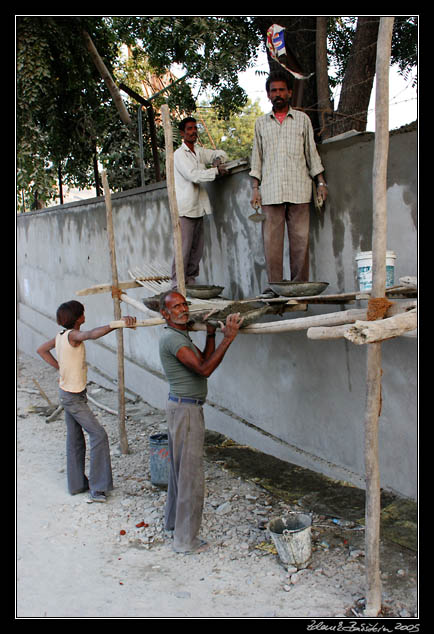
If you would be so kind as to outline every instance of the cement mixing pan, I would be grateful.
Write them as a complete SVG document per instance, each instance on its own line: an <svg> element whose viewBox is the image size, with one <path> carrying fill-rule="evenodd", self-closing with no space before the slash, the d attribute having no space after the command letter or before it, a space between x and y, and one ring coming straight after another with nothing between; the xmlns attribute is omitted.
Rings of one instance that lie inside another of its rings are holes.
<svg viewBox="0 0 434 634"><path fill-rule="evenodd" d="M144 305L149 309L155 312L159 312L159 310L160 294L158 294L153 296L144 298L142 300Z"/></svg>
<svg viewBox="0 0 434 634"><path fill-rule="evenodd" d="M160 298L162 294L158 294L153 296L144 298L142 300L143 303L148 309L158 313L160 312ZM190 305L192 303L190 302L186 302Z"/></svg>
<svg viewBox="0 0 434 634"><path fill-rule="evenodd" d="M283 280L279 282L270 283L270 286L274 292L280 295L288 297L297 297L318 295L326 289L329 283L323 282L292 282L287 280Z"/></svg>
<svg viewBox="0 0 434 634"><path fill-rule="evenodd" d="M220 322L224 323L227 316L234 313L240 313L244 320L241 328L257 321L261 317L270 311L270 307L265 305L261 302L238 302L234 301L224 308L212 314L209 319L205 320L209 323L218 327ZM203 317L210 311L206 311L201 315L194 314L195 321L204 321Z"/></svg>
<svg viewBox="0 0 434 634"><path fill-rule="evenodd" d="M224 287L220 286L212 285L191 285L186 287L186 292L187 296L194 298L201 299L208 299L213 298L219 296Z"/></svg>

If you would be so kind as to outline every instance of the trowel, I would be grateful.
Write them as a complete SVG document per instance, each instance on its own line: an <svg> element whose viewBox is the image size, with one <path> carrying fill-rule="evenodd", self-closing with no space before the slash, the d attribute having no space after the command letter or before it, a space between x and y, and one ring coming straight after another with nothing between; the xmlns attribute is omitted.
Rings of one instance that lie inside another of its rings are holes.
<svg viewBox="0 0 434 634"><path fill-rule="evenodd" d="M248 219L254 222L260 222L265 221L265 216L261 211L257 211L260 209L260 206L257 202L254 207L255 207L255 213L249 216Z"/></svg>

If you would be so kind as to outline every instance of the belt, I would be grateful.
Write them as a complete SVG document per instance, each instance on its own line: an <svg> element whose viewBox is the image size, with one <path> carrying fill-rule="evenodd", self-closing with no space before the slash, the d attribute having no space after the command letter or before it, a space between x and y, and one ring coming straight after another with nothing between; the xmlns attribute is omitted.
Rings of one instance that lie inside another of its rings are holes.
<svg viewBox="0 0 434 634"><path fill-rule="evenodd" d="M204 400L196 399L185 397L178 397L171 394L168 395L169 400L174 401L180 403L187 403L199 405L203 405L205 402Z"/></svg>

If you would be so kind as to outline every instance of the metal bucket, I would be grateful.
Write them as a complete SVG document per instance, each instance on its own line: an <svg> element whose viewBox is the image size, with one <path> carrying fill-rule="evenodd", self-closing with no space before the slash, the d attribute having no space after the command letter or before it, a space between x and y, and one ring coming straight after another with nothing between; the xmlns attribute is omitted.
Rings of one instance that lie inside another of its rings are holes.
<svg viewBox="0 0 434 634"><path fill-rule="evenodd" d="M150 471L152 484L167 487L170 463L168 444L168 437L167 433L158 433L149 436L150 450Z"/></svg>
<svg viewBox="0 0 434 634"><path fill-rule="evenodd" d="M294 512L283 518L277 518L273 519L269 522L268 529L281 561L285 564L295 565L298 569L306 568L311 558L311 531L312 519L310 515L302 513Z"/></svg>

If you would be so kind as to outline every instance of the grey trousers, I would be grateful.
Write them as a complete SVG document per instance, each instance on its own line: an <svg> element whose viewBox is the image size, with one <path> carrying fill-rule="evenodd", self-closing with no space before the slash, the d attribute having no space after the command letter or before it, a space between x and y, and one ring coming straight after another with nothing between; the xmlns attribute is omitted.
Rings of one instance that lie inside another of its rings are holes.
<svg viewBox="0 0 434 634"><path fill-rule="evenodd" d="M69 493L73 495L86 490L107 492L113 489L112 471L108 438L106 432L88 406L86 391L78 393L72 393L59 389L60 402L64 409L67 433L66 446L67 468L67 482ZM89 477L85 476L85 466L86 444L83 429L89 436L90 454Z"/></svg>
<svg viewBox="0 0 434 634"><path fill-rule="evenodd" d="M168 436L170 463L168 483L168 492L165 513L165 529L174 531L173 549L178 552L186 552L195 549L200 543L198 536L201 524L204 500L205 484L203 460L204 434L205 430L203 408L199 405L169 402L167 408Z"/></svg>
<svg viewBox="0 0 434 634"><path fill-rule="evenodd" d="M277 282L283 279L283 259L285 224L288 232L291 281L309 281L309 233L310 207L309 203L299 204L285 203L280 205L263 205L262 210L266 218L262 225L263 240L268 278L268 282Z"/></svg>
<svg viewBox="0 0 434 634"><path fill-rule="evenodd" d="M199 265L203 254L204 242L203 217L196 218L192 218L181 216L179 219L180 223L182 244L182 252L184 267L184 275L186 285L190 284L194 284L195 279L199 274ZM172 287L175 287L177 282L176 274L175 257L172 264Z"/></svg>

